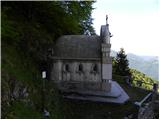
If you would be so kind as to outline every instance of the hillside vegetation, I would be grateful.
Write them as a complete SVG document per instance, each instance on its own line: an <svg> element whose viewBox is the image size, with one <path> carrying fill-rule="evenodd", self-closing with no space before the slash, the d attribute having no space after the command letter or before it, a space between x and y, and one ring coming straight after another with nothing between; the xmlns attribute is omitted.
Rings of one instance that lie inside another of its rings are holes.
<svg viewBox="0 0 160 120"><path fill-rule="evenodd" d="M41 73L44 69L49 74L51 64L49 59L47 58L50 52L56 39L62 35L73 34L85 34L87 29L91 34L95 34L92 24L91 12L93 8L92 7L93 2L87 2L83 1L75 2L66 1L58 2L27 2L23 1L19 2L7 2L3 1L1 5L2 5L1 18L1 31L2 39L1 43L2 55L2 66L1 64L2 77L1 81L2 87L1 93L2 107L2 118L42 118L43 109L47 107L52 114L51 114L52 118L63 118L63 114L60 109L59 96L55 89L54 84L49 80L50 76L47 74L47 80L45 80L46 93L45 94L43 88L44 81L41 77Z"/></svg>
<svg viewBox="0 0 160 120"><path fill-rule="evenodd" d="M128 54L128 57L127 57L130 62L129 67L135 69L136 69L151 77L156 80L159 80L159 64L158 57L154 57L153 55L153 57L137 56L133 54Z"/></svg>
<svg viewBox="0 0 160 120"><path fill-rule="evenodd" d="M139 86L146 89L151 90L153 89L153 84L156 83L158 84L158 81L153 79L150 77L139 71L134 69L130 69L130 70L132 74L132 83L134 86L138 86L139 88Z"/></svg>
<svg viewBox="0 0 160 120"><path fill-rule="evenodd" d="M112 57L113 73L113 79L121 83L127 83L127 79L129 80L131 85L136 87L140 87L150 90L153 88L153 84L156 83L157 83L159 82L155 80L141 72L135 69L133 69L129 68L129 60L127 59L127 55L126 55L124 50L122 47L118 53L117 53L116 57Z"/></svg>
<svg viewBox="0 0 160 120"><path fill-rule="evenodd" d="M149 76L154 79L157 80L159 80L159 64L158 57L154 56L140 56L130 53L128 53L127 56L127 58L129 62L129 67L133 69L135 69L139 71L140 71L148 76ZM112 50L111 52L111 56L116 57L117 52Z"/></svg>

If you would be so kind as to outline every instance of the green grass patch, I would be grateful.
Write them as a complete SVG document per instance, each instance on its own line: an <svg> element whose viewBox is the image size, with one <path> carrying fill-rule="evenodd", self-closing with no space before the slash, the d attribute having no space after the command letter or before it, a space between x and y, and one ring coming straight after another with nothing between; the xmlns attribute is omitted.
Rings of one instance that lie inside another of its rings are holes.
<svg viewBox="0 0 160 120"><path fill-rule="evenodd" d="M128 102L122 105L110 103L94 102L89 101L71 100L67 99L63 99L61 100L61 104L60 106L61 110L60 112L62 113L61 120L62 118L69 119L105 119L113 119L124 118L124 116L130 112L131 113L133 109L132 103L130 102Z"/></svg>
<svg viewBox="0 0 160 120"><path fill-rule="evenodd" d="M5 119L9 119L7 118L12 119L27 119L25 118L30 119L40 118L38 119L42 118L42 114L36 110L34 109L32 108L34 107L29 106L26 104L22 102L18 101L16 102L14 102L12 106L8 109L8 113L5 118Z"/></svg>

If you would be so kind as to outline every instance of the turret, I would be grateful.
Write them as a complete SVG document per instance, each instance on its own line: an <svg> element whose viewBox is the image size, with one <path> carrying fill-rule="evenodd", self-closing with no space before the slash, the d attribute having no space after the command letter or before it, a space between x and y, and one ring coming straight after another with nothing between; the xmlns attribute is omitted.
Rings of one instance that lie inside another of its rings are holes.
<svg viewBox="0 0 160 120"><path fill-rule="evenodd" d="M101 46L102 58L102 90L109 91L111 90L111 85L110 81L112 80L112 58L110 56L110 47L111 49L110 39L111 35L110 37L109 26L108 21L108 17L106 14L106 25L102 25L101 27L101 31L100 36L102 42Z"/></svg>
<svg viewBox="0 0 160 120"><path fill-rule="evenodd" d="M109 28L108 19L108 15L106 15L106 25L102 25L101 28L100 36L102 41L104 42L102 43L110 44L110 35Z"/></svg>

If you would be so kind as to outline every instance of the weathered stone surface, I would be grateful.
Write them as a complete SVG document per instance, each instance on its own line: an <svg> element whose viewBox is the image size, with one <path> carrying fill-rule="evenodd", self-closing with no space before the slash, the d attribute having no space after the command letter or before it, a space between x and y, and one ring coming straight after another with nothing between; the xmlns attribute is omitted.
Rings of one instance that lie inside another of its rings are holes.
<svg viewBox="0 0 160 120"><path fill-rule="evenodd" d="M110 58L103 57L105 58L102 58L102 63L105 64L112 64L112 58L108 57Z"/></svg>
<svg viewBox="0 0 160 120"><path fill-rule="evenodd" d="M54 48L55 48L55 52L54 56L58 57L71 58L101 58L101 42L100 37L96 35L92 36L82 35L66 35L64 36L63 36L58 39Z"/></svg>
<svg viewBox="0 0 160 120"><path fill-rule="evenodd" d="M77 81L69 81L71 82L64 81L60 81L62 82L57 82L57 84L59 87L59 89L65 92L65 91L68 92L75 92L80 90L81 91L102 91L102 83L101 82L97 82L91 81L90 82L86 81L87 82L83 81L85 82Z"/></svg>
<svg viewBox="0 0 160 120"><path fill-rule="evenodd" d="M110 42L110 38L109 25L108 24L106 25L102 25L101 28L100 36L103 42L104 43L105 43L109 44Z"/></svg>
<svg viewBox="0 0 160 120"><path fill-rule="evenodd" d="M78 87L77 88L75 87L69 88L71 89L66 89L66 87L61 87L61 91L64 92L68 93L72 92L77 93L83 95L92 95L106 97L112 97L116 98L121 96L123 94L121 93L125 91L120 89L123 89L120 87L119 86L117 82L113 81L111 81L111 84L112 86L110 91L101 90L99 89L95 89L94 86L92 90L88 89L87 89L83 86L85 88L80 89L79 85L80 87L81 85L80 86L81 82L77 83ZM59 82L59 86L60 85L59 87L64 85L67 84L65 85L69 86L69 83L68 82L64 82L63 85L61 82L61 86ZM95 85L98 83L86 83L87 87L88 85L89 84ZM100 85L99 82L97 86L101 87L101 83ZM73 82L72 86L74 84ZM105 87L107 87L106 85Z"/></svg>
<svg viewBox="0 0 160 120"><path fill-rule="evenodd" d="M112 88L110 92L98 91L80 91L76 92L80 94L72 94L74 93L70 94L64 95L65 98L74 99L86 100L100 102L108 102L122 104L128 100L129 100L129 96L126 93L119 85L119 84L114 81L112 83Z"/></svg>
<svg viewBox="0 0 160 120"><path fill-rule="evenodd" d="M56 80L55 81L59 80L62 81L60 80L73 81L101 81L101 65L99 60L99 62L91 61L74 61L66 60L62 60L60 61L56 61L52 64L54 64L53 67L51 74L51 76L52 80ZM69 70L70 71L64 71L64 67L67 63L68 64ZM93 72L93 65L97 64L95 65L97 65L97 71L95 72ZM83 69L82 71L78 71L78 68L80 64L82 65Z"/></svg>
<svg viewBox="0 0 160 120"><path fill-rule="evenodd" d="M102 91L110 92L111 91L112 83L111 84L110 80L104 80L106 81L103 80L101 84L102 84L102 89L101 87Z"/></svg>

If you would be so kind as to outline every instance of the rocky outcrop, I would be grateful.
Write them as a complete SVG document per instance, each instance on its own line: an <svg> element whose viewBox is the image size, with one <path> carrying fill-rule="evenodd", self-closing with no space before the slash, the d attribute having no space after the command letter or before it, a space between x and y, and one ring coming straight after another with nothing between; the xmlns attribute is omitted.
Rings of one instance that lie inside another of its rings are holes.
<svg viewBox="0 0 160 120"><path fill-rule="evenodd" d="M29 96L28 89L22 81L17 80L15 76L8 75L10 74L2 70L2 78L1 85L2 83L1 90L1 97L2 113L2 118L6 111L6 109L12 105L14 101L18 100L22 100L26 102L27 102L28 96Z"/></svg>

